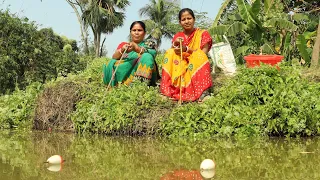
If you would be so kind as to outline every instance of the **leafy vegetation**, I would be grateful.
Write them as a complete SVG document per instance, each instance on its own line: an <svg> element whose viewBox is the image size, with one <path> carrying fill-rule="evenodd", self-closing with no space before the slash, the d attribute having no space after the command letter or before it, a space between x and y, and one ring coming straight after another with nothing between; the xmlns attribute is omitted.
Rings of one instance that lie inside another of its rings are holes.
<svg viewBox="0 0 320 180"><path fill-rule="evenodd" d="M10 15L8 11L0 12L0 23L7 25L0 27L0 42L3 46L0 50L0 93L13 92L9 95L0 96L0 128L33 127L40 129L55 128L63 121L76 132L81 133L91 132L112 135L122 134L131 135L156 135L174 137L189 137L200 138L204 137L245 136L310 136L319 135L320 127L318 120L320 116L319 74L313 73L318 71L295 66L293 61L297 58L303 58L305 62L310 63L312 48L311 44L316 34L315 29L317 25L311 15L298 14L288 19L283 2L272 4L267 1L256 0L251 4L241 0L227 2L222 6L232 12L226 15L221 14L221 21L226 23L213 28L213 32L221 35L227 32L236 48L238 58L248 52L257 53L260 48L267 52L276 52L285 56L293 62L280 65L280 71L275 68L265 66L251 69L241 68L235 77L219 79L217 74L214 80L218 86L214 86L212 97L202 104L194 103L189 103L179 106L174 102L161 96L158 87L149 87L138 81L129 86L121 85L109 91L101 84L101 65L108 60L104 58L96 59L92 63L90 57L81 56L75 41L57 35L50 29L37 30L36 25L20 18ZM108 16L102 6L94 1L82 1L90 4L82 15L86 22L89 26L102 21L100 15ZM164 14L147 6L141 10L141 14L148 15L149 22L158 22L154 14L162 15L163 25L170 25L169 21L173 14L169 11ZM160 37L174 32L168 32L162 27L154 26L155 32ZM164 1L152 1L152 5L164 8ZM160 70L163 54L159 54L156 60ZM107 26L100 27L98 34L104 33ZM129 2L121 1L120 5L123 9ZM93 18L95 12L99 14L98 19ZM204 26L207 21L199 21ZM105 7L107 1L102 1ZM67 130L63 125L61 130ZM203 18L204 14L197 14ZM121 18L117 26L121 24ZM299 64L304 64L299 60Z"/></svg>
<svg viewBox="0 0 320 180"><path fill-rule="evenodd" d="M204 137L246 136L310 136L319 135L320 127L318 120L320 116L320 100L319 94L320 84L309 80L302 76L304 70L300 67L281 65L280 71L275 68L266 66L251 69L243 68L234 78L226 78L217 82L221 87L214 87L212 97L203 103L189 103L179 106L174 101L161 97L158 87L148 87L143 83L135 82L130 86L121 85L108 91L101 84L101 64L106 62L105 58L95 60L83 73L76 75L71 75L65 78L60 78L45 85L45 89L60 92L58 87L69 88L65 85L59 86L72 81L77 86L72 86L72 92L77 92L79 99L69 105L75 109L64 116L73 123L74 130L79 133L89 132L113 135L119 134L134 135L157 135L173 137L180 137L184 136L198 138ZM3 107L1 113L3 128L10 128L18 126L20 121L26 121L34 111L34 99L38 91L30 91L23 92L19 91L11 96L1 96L0 103ZM13 118L20 102L25 103L28 99L32 102L28 104L28 108L23 109L23 117L18 119ZM59 101L52 98L46 98L47 102L51 100L56 103ZM21 100L8 101L16 97Z"/></svg>
<svg viewBox="0 0 320 180"><path fill-rule="evenodd" d="M315 2L309 1L296 2L291 0L257 0L253 1L237 0L228 0L223 4L215 21L210 31L219 42L222 34L228 36L239 64L243 63L243 56L251 53L256 54L280 54L284 56L286 61L299 60L301 64L310 66L313 49L319 54L319 50L315 50L318 48L316 44L317 29L319 10L317 7ZM317 59L313 63L316 67L318 63Z"/></svg>
<svg viewBox="0 0 320 180"><path fill-rule="evenodd" d="M21 128L30 128L33 121L33 115L34 111L35 103L37 96L42 89L42 85L39 83L33 83L27 87L25 91L20 90L16 88L16 91L10 95L6 95L0 96L0 129L6 128L4 129Z"/></svg>
<svg viewBox="0 0 320 180"><path fill-rule="evenodd" d="M0 10L0 94L8 93L14 90L16 86L23 89L32 82L39 82L44 83L49 80L57 78L59 76L65 76L69 73L75 73L86 68L88 57L80 57L77 53L78 49L76 41L61 37L55 34L52 29L43 29L37 30L37 25L33 22L29 22L27 18L20 18L10 14L9 11L4 11Z"/></svg>
<svg viewBox="0 0 320 180"><path fill-rule="evenodd" d="M264 136L268 135L273 136L306 136L319 135L320 131L320 124L318 120L320 117L320 98L319 93L320 87L319 83L311 83L301 77L299 68L281 66L280 72L276 68L262 67L264 68L243 69L235 77L224 83L224 86L214 92L214 96L203 104L198 105L190 104L174 109L169 118L162 122L162 129L165 134L171 136L183 136L204 137L242 135L249 136Z"/></svg>

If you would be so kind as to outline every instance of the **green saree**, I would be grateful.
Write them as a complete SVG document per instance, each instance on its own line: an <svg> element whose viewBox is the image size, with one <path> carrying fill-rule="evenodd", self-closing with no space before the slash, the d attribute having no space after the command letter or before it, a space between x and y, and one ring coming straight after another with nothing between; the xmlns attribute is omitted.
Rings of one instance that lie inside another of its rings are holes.
<svg viewBox="0 0 320 180"><path fill-rule="evenodd" d="M113 59L103 65L103 80L104 84L108 85L111 80L111 86L115 86L120 83L128 85L135 79L146 81L150 85L155 85L159 77L158 68L155 61L156 51L155 49L148 49L144 41L138 44L138 45L145 48L145 52L140 56L135 52L133 51L127 54L123 54L123 58L121 61ZM117 67L119 66L117 70L112 80L112 75Z"/></svg>

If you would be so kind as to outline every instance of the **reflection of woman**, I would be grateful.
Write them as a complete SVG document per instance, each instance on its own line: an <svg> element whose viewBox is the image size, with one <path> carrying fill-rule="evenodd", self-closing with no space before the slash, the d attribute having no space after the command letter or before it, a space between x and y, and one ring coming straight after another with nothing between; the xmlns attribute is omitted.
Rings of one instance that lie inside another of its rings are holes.
<svg viewBox="0 0 320 180"><path fill-rule="evenodd" d="M115 86L119 83L129 84L135 79L139 79L147 82L151 85L155 85L155 83L158 77L158 72L157 67L155 61L156 50L149 47L144 40L145 32L145 24L140 21L136 21L131 24L130 29L130 34L132 41L128 43L127 42L123 42L118 45L117 49L114 53L111 60L107 63L103 65L103 82L108 85L111 80L111 86ZM116 69L114 77L112 75ZM118 60L122 57L121 61Z"/></svg>
<svg viewBox="0 0 320 180"><path fill-rule="evenodd" d="M160 180L174 180L178 179L189 180L203 180L203 179L199 171L195 170L190 170L182 169L180 170L175 170L174 172L170 173L167 174L161 177Z"/></svg>
<svg viewBox="0 0 320 180"><path fill-rule="evenodd" d="M184 101L194 101L200 98L208 88L212 87L212 83L210 71L210 65L206 54L207 54L212 45L212 40L210 34L206 31L194 27L195 19L194 12L190 9L186 8L179 11L179 20L180 24L183 28L183 32L179 32L173 37L172 44L172 48L167 51L162 66L162 78L160 88L161 93L177 100L180 100L180 84L182 88L181 99ZM179 40L181 38L183 42L182 48L183 52L183 59L181 62Z"/></svg>

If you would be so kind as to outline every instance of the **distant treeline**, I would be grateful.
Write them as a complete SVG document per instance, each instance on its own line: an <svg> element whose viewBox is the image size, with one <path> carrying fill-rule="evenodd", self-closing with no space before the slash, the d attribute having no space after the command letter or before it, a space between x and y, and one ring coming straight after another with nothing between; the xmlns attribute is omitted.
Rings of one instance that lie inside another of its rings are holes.
<svg viewBox="0 0 320 180"><path fill-rule="evenodd" d="M47 28L39 29L35 23L28 20L28 18L21 18L12 14L8 11L0 10L0 94L9 93L13 91L16 87L23 89L29 84L33 82L39 82L43 83L59 76L67 76L68 73L74 73L84 69L87 63L86 57L79 55L79 49L76 41L68 39L55 34L51 28Z"/></svg>

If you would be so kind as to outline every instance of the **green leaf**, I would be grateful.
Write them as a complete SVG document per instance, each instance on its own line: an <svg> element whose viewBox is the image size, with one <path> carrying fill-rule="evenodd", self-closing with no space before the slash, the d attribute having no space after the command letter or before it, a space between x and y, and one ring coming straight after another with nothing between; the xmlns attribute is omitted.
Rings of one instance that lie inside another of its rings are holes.
<svg viewBox="0 0 320 180"><path fill-rule="evenodd" d="M235 56L244 55L246 55L247 51L251 48L248 46L242 46L238 48L237 48L235 52Z"/></svg>
<svg viewBox="0 0 320 180"><path fill-rule="evenodd" d="M305 37L302 35L298 35L297 38L296 43L301 56L306 62L306 63L310 63L311 61L310 55L309 54L307 50L308 49L307 47L307 43Z"/></svg>
<svg viewBox="0 0 320 180"><path fill-rule="evenodd" d="M274 49L270 43L268 42L267 42L260 48L262 48L263 54L275 54Z"/></svg>
<svg viewBox="0 0 320 180"><path fill-rule="evenodd" d="M260 13L261 3L260 1L262 0L255 0L253 4L252 3L251 12L256 15Z"/></svg>
<svg viewBox="0 0 320 180"><path fill-rule="evenodd" d="M243 23L239 22L235 22L230 25L221 25L214 27L209 30L210 34L217 35L223 35L234 36L243 31L246 31L248 27Z"/></svg>
<svg viewBox="0 0 320 180"><path fill-rule="evenodd" d="M293 20L298 21L309 21L309 17L304 13L295 13L293 16Z"/></svg>
<svg viewBox="0 0 320 180"><path fill-rule="evenodd" d="M299 28L296 25L289 21L281 18L272 18L268 20L264 23L264 27L273 27L287 30L288 31L295 31Z"/></svg>
<svg viewBox="0 0 320 180"><path fill-rule="evenodd" d="M312 32L307 31L303 33L303 35L307 41L308 40L313 39L315 36L316 38L317 32L318 31L314 31Z"/></svg>
<svg viewBox="0 0 320 180"><path fill-rule="evenodd" d="M239 10L240 15L245 22L249 25L253 24L252 23L258 26L259 27L261 27L261 23L259 19L257 18L258 14L254 14L257 12L252 12L251 9L252 7L249 5L243 0L237 0L237 2ZM254 10L256 11L257 9L258 4L255 4Z"/></svg>
<svg viewBox="0 0 320 180"><path fill-rule="evenodd" d="M269 14L268 13L273 4L273 1L275 0L264 0L264 8L265 14Z"/></svg>

